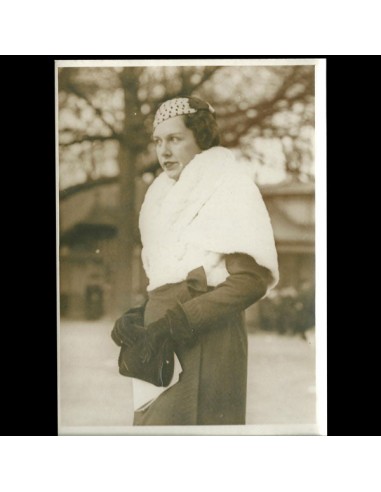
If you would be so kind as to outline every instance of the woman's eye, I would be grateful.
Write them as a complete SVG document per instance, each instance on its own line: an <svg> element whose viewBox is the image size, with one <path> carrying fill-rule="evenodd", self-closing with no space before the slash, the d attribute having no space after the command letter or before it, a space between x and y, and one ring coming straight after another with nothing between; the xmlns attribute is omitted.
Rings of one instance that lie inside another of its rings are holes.
<svg viewBox="0 0 381 492"><path fill-rule="evenodd" d="M177 142L179 141L179 138L177 137L171 137L171 141L176 143Z"/></svg>

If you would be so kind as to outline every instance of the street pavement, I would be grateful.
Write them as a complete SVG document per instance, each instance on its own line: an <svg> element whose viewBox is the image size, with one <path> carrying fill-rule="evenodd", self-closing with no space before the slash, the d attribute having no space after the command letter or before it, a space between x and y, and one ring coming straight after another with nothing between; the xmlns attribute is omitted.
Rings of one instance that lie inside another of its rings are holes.
<svg viewBox="0 0 381 492"><path fill-rule="evenodd" d="M61 320L59 332L59 418L60 428L71 428L71 433L75 433L75 428L119 427L132 426L132 387L130 379L119 375L117 364L119 349L109 337L113 324L111 320L104 319L97 321L77 321ZM316 419L315 410L315 347L313 335L307 341L295 336L283 336L273 333L257 332L249 335L249 357L247 415L246 423L254 425L286 425L290 427L301 424L314 424Z"/></svg>

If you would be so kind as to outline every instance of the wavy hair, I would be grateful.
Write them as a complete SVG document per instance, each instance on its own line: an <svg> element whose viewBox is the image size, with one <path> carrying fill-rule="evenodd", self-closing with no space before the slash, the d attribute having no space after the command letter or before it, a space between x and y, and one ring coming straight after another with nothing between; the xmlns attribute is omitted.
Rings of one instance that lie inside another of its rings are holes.
<svg viewBox="0 0 381 492"><path fill-rule="evenodd" d="M220 145L220 134L214 112L211 111L211 107L204 101L196 97L189 97L189 104L192 108L197 109L196 113L183 115L185 126L190 129L193 133L196 141L201 150L206 150L212 147Z"/></svg>

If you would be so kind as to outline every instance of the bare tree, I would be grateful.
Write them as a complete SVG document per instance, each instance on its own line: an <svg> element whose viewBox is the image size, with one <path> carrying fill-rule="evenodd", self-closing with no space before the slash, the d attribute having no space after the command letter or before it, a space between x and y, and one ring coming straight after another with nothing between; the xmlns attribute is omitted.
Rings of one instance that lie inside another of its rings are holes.
<svg viewBox="0 0 381 492"><path fill-rule="evenodd" d="M274 136L281 139L286 157L286 170L297 175L302 167L297 143L301 124L313 124L314 69L306 66L264 67L221 67L179 66L177 67L63 68L59 69L59 106L60 110L59 129L60 160L63 166L70 159L78 172L82 172L82 180L98 179L104 172L103 167L107 159L95 159L92 153L86 169L84 152L93 152L94 145L104 146L111 143L110 151L115 150L120 187L119 225L118 229L119 265L117 272L117 290L116 309L122 310L131 304L131 293L133 249L138 240L136 223L135 190L136 179L143 173L157 169L158 165L150 141L153 115L160 103L169 98L185 95L198 95L212 101L218 115L223 137L223 144L229 147L241 146L244 153L250 154L251 142L260 135Z"/></svg>

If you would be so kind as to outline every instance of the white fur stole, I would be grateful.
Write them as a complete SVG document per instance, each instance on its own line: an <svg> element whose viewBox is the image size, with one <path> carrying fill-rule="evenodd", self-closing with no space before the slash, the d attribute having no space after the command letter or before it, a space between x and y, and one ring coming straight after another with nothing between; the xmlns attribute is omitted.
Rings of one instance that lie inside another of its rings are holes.
<svg viewBox="0 0 381 492"><path fill-rule="evenodd" d="M269 269L273 275L273 281L270 288L276 285L279 279L277 256L270 218L258 188L241 166L237 164L231 151L222 147L214 147L196 155L183 171L178 181L169 178L164 172L157 177L148 190L141 209L139 223L143 247L142 254L143 265L149 280L148 290L152 290L165 284L183 281L191 270L200 266L204 266L209 286L215 286L224 281L228 276L223 255L234 253L246 253L255 259L257 263Z"/></svg>

